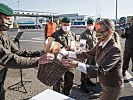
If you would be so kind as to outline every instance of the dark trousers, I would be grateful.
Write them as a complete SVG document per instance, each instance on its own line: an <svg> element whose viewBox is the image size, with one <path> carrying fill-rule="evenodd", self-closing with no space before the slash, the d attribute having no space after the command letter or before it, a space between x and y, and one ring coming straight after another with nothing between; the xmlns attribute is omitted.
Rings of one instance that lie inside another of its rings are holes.
<svg viewBox="0 0 133 100"><path fill-rule="evenodd" d="M132 63L132 70L133 68L133 47L132 49L126 48L125 49L123 59L123 66L122 70L127 70L129 67L129 63L131 57Z"/></svg>
<svg viewBox="0 0 133 100"><path fill-rule="evenodd" d="M82 72L81 73L81 85L85 85L86 81L89 80L90 80L90 79L87 74L86 74ZM91 65L95 65L96 64L95 59L93 56L92 58L88 59L87 58L86 64Z"/></svg>
<svg viewBox="0 0 133 100"><path fill-rule="evenodd" d="M1 93L0 94L0 100L5 100L5 92Z"/></svg>
<svg viewBox="0 0 133 100"><path fill-rule="evenodd" d="M71 89L73 85L73 81L74 77L75 69L71 70L70 70L65 73L60 79L53 87L53 91L54 90L65 95L69 95Z"/></svg>
<svg viewBox="0 0 133 100"><path fill-rule="evenodd" d="M88 77L88 75L82 72L81 73L81 85L85 85L86 81Z"/></svg>
<svg viewBox="0 0 133 100"><path fill-rule="evenodd" d="M0 100L5 100L5 91L3 86L2 84L0 91Z"/></svg>

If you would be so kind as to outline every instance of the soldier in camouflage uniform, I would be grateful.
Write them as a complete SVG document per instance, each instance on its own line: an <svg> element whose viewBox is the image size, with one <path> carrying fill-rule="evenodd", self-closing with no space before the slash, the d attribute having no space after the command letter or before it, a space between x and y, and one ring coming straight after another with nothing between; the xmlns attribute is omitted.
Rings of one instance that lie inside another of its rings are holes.
<svg viewBox="0 0 133 100"><path fill-rule="evenodd" d="M76 40L76 36L75 33L71 32L70 29L71 24L70 23L70 19L69 19L66 17L65 16L62 20L61 26L62 24L61 30L60 28L57 32L53 33L52 37L56 39L54 40L62 44L62 47L64 47L68 50L70 50L70 43L71 41L75 41ZM58 92L65 94L63 95L68 95L70 94L70 90L71 90L73 84L74 74L75 68L73 68L69 69L64 75L64 79L63 77L53 86L53 90L54 90ZM63 83L64 80L64 85Z"/></svg>
<svg viewBox="0 0 133 100"><path fill-rule="evenodd" d="M88 44L89 49L93 48L96 44L97 43L96 32L94 30L94 20L92 18L88 18L87 23L87 29L82 33L81 34L80 39L85 39L86 41L87 39L86 44ZM95 86L95 82L94 84L90 79L91 78L88 78L87 74L81 72L81 89L85 92L89 92L89 91L86 87L86 85L90 85ZM86 62L84 63L91 65L95 65L96 63L95 64L95 59L93 56L90 60L90 58L86 60Z"/></svg>
<svg viewBox="0 0 133 100"><path fill-rule="evenodd" d="M35 58L27 57L23 57L21 56L25 55L29 53L25 51L20 52L19 49L9 37L6 32L9 28L11 24L10 17L11 16L13 15L13 10L6 5L2 3L0 3L0 100L5 100L5 99L4 82L8 68L13 68L17 69L26 68L33 68L38 66L38 64L44 64L52 60L53 58L54 60L54 55L49 53L50 54L45 54L40 57L33 57Z"/></svg>

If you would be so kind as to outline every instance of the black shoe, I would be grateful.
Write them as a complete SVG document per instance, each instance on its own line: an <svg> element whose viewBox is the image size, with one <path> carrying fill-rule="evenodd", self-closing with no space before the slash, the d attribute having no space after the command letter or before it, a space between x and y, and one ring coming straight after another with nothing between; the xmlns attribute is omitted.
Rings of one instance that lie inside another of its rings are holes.
<svg viewBox="0 0 133 100"><path fill-rule="evenodd" d="M62 91L62 95L63 94L67 96L71 95L69 94L71 93L66 93Z"/></svg>
<svg viewBox="0 0 133 100"><path fill-rule="evenodd" d="M96 86L96 83L92 82L91 80L87 80L86 85L95 86Z"/></svg>
<svg viewBox="0 0 133 100"><path fill-rule="evenodd" d="M71 94L67 93L62 93L66 96L69 96Z"/></svg>
<svg viewBox="0 0 133 100"><path fill-rule="evenodd" d="M90 93L90 91L83 85L81 85L80 88L83 92L88 93Z"/></svg>
<svg viewBox="0 0 133 100"><path fill-rule="evenodd" d="M127 71L123 70L122 73L123 77L127 75L126 74L125 72Z"/></svg>

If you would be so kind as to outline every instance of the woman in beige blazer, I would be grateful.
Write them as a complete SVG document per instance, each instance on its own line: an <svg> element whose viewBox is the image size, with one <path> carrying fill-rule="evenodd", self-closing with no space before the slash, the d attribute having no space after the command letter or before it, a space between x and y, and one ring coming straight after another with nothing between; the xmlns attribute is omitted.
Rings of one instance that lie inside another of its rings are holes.
<svg viewBox="0 0 133 100"><path fill-rule="evenodd" d="M118 100L119 97L123 86L123 80L121 71L122 63L122 53L119 41L119 37L117 33L115 33L115 26L113 21L109 19L105 19L99 22L99 33L101 33L101 37L102 37L101 41L98 42L96 46L89 51L80 53L81 54L77 54L74 52L69 52L68 55L70 57L75 57L79 59L85 59L90 57L91 56L95 56L95 61L96 59L97 66L93 65L87 65L78 61L74 60L62 60L62 63L66 66L70 65L68 66L76 67L83 72L88 74L89 77L98 77L102 87L102 94L100 98L100 100Z"/></svg>

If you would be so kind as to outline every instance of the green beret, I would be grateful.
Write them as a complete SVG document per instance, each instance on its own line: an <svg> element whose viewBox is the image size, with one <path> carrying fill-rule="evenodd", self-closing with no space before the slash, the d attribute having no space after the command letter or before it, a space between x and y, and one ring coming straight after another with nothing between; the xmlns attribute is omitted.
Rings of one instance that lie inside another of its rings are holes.
<svg viewBox="0 0 133 100"><path fill-rule="evenodd" d="M12 16L13 14L13 10L9 7L6 5L2 3L0 3L0 13L2 13L8 16Z"/></svg>
<svg viewBox="0 0 133 100"><path fill-rule="evenodd" d="M87 23L88 24L93 24L94 20L92 18L88 18Z"/></svg>
<svg viewBox="0 0 133 100"><path fill-rule="evenodd" d="M66 17L64 17L61 22L66 23L70 23L70 19Z"/></svg>

